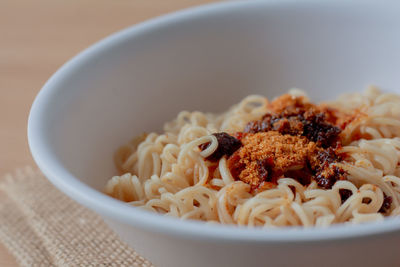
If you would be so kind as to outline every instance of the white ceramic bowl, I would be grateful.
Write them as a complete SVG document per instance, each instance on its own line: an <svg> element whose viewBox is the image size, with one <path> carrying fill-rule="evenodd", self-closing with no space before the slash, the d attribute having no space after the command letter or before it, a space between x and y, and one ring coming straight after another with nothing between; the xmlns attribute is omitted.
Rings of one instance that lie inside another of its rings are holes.
<svg viewBox="0 0 400 267"><path fill-rule="evenodd" d="M74 58L57 71L45 85L34 102L29 119L29 143L36 162L51 182L72 198L100 214L118 234L141 254L158 266L311 266L358 266L399 265L400 218L389 218L382 222L354 226L336 225L326 229L309 229L293 228L270 230L241 228L233 226L211 225L165 217L128 206L101 193L106 182L116 171L113 164L112 155L117 148L141 132L160 130L164 122L171 119L181 110L221 111L248 94L255 93L271 96L281 94L291 87L304 88L314 100L334 97L346 91L362 90L370 82L391 90L400 86L400 30L399 2L387 2L383 5L377 1L358 3L351 1L279 1L254 1L221 3L187 10L155 19L119 32L94 45Z"/></svg>

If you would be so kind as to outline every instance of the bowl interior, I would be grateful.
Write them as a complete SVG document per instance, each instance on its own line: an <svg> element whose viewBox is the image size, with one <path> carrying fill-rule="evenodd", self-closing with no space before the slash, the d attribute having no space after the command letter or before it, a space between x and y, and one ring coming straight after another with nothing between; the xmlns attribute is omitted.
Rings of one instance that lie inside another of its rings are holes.
<svg viewBox="0 0 400 267"><path fill-rule="evenodd" d="M400 85L400 35L393 35L400 28L400 16L396 15L398 9L368 4L355 8L354 4L344 2L317 4L313 1L295 4L290 1L271 1L267 2L238 3L205 9L201 12L193 10L180 13L174 16L155 20L123 31L89 49L70 62L47 83L38 99L36 116L40 119L38 132L43 143L57 162L81 181L94 188L101 191L109 178L116 173L113 162L113 151L141 132L161 131L163 123L173 118L182 110L196 110L214 112L222 111L248 94L262 94L270 97L281 94L293 87L303 88L313 100L330 99L344 92L361 90L371 83L379 85L386 89L395 90Z"/></svg>

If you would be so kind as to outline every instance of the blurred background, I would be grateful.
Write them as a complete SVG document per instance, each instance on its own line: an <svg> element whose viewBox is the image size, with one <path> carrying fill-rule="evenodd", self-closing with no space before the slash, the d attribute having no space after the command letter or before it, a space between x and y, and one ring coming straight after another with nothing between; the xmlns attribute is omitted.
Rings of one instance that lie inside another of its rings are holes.
<svg viewBox="0 0 400 267"><path fill-rule="evenodd" d="M126 27L160 15L189 7L219 1L213 0L52 0L37 0L33 1L21 0L0 0L0 144L0 178L6 173L14 171L16 168L34 164L29 151L26 135L26 126L30 107L35 96L46 81L63 63L83 49L114 32ZM0 266L17 266L15 261L0 243Z"/></svg>

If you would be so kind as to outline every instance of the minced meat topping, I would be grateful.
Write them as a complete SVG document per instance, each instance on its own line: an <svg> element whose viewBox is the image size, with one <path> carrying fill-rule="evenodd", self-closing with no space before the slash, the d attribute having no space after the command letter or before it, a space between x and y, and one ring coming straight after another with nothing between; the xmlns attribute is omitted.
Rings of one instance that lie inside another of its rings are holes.
<svg viewBox="0 0 400 267"><path fill-rule="evenodd" d="M253 121L247 124L244 131L250 133L265 132L273 130L284 134L305 136L309 140L318 143L319 146L326 148L334 145L338 140L338 136L341 131L342 130L329 122L335 119L331 117L332 115L325 112L313 104L304 102L303 97L295 97L288 95L284 95L271 103L270 106L274 112L265 114L261 120Z"/></svg>
<svg viewBox="0 0 400 267"><path fill-rule="evenodd" d="M342 159L342 155L337 151L341 146L339 135L342 130L334 124L337 120L332 112L324 112L328 109L306 102L303 97L296 97L289 95L283 95L270 103L268 108L272 111L266 114L259 120L249 122L243 131L230 136L227 140L234 140L235 147L229 148L228 166L233 177L250 185L253 190L260 191L275 187L279 178L288 177L295 179L303 185L309 184L314 179L320 188L330 189L337 180L346 179L346 173L337 165ZM218 154L209 156L214 160L223 156ZM204 150L205 146L200 148Z"/></svg>

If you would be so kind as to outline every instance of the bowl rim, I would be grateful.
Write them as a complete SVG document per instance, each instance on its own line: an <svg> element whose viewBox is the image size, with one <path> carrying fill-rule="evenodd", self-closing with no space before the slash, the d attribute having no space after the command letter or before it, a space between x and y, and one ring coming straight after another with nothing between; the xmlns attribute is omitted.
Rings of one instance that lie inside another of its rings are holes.
<svg viewBox="0 0 400 267"><path fill-rule="evenodd" d="M278 0L264 1L252 0L246 1L220 2L186 9L158 17L127 28L117 32L96 43L75 56L58 69L45 84L36 97L31 108L28 121L28 140L30 149L35 161L50 182L70 197L78 202L102 215L143 230L177 236L183 238L201 240L232 240L244 242L302 242L307 241L312 242L326 240L334 240L373 236L400 230L400 218L392 217L387 218L383 221L367 223L358 225L341 224L333 225L327 228L313 227L309 228L299 227L287 227L277 228L270 231L260 228L250 228L234 225L209 224L198 221L185 220L164 216L127 205L100 192L83 183L65 168L53 155L44 131L46 123L45 118L46 107L57 92L56 88L59 81L68 78L71 73L85 62L106 52L115 45L125 40L178 22L182 22L196 18L204 18L213 13L227 12L251 5L279 5L295 3L295 0ZM319 2L315 0L309 0L305 2Z"/></svg>

